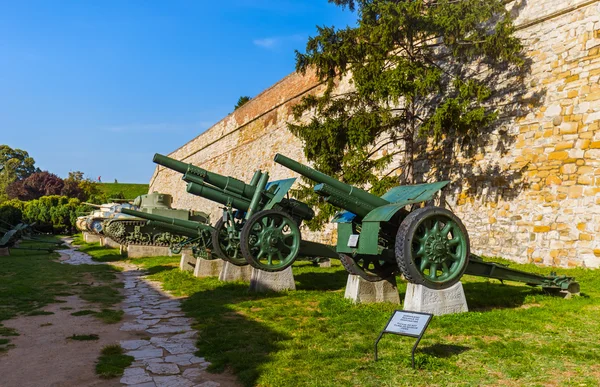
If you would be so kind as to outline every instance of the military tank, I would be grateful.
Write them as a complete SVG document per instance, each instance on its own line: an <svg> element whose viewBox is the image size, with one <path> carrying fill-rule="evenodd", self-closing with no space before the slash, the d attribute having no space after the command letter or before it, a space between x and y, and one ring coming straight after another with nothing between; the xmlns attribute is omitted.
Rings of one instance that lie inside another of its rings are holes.
<svg viewBox="0 0 600 387"><path fill-rule="evenodd" d="M192 249L195 245L202 246L208 246L211 238L210 232L193 239L186 235L169 232L156 226L156 224L145 219L117 212L113 212L102 224L102 233L119 244L127 245L167 246L176 252L188 244ZM126 207L123 203L120 208L125 208L156 215L208 224L209 220L208 214L192 210L176 209L171 207L173 199L171 195L154 192L150 194L138 196L131 205Z"/></svg>
<svg viewBox="0 0 600 387"><path fill-rule="evenodd" d="M79 229L81 224L82 231L87 231L95 234L102 235L104 232L104 221L117 217L123 217L124 215L117 212L118 208L135 208L132 204L126 203L106 203L101 205L97 205L89 203L82 203L96 208L90 215L78 218L76 224Z"/></svg>

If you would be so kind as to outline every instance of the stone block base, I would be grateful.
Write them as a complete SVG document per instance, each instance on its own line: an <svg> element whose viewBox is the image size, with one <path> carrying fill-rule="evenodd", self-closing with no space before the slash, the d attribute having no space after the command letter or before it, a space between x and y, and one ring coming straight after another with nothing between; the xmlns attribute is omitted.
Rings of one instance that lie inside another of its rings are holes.
<svg viewBox="0 0 600 387"><path fill-rule="evenodd" d="M104 236L101 236L100 239L100 245L104 247L115 248L120 248L121 245L108 237Z"/></svg>
<svg viewBox="0 0 600 387"><path fill-rule="evenodd" d="M138 258L160 256L173 256L169 247L163 246L153 246L131 245L127 245L127 256L130 258Z"/></svg>
<svg viewBox="0 0 600 387"><path fill-rule="evenodd" d="M232 264L228 262L225 262L219 275L219 281L243 281L247 282L250 281L253 268L249 265L243 266L237 266Z"/></svg>
<svg viewBox="0 0 600 387"><path fill-rule="evenodd" d="M348 277L345 293L345 298L350 299L356 303L365 303L388 302L399 304L400 300L399 294L397 288L396 278L394 277L381 281L375 282L370 282L365 280L359 276L350 274Z"/></svg>
<svg viewBox="0 0 600 387"><path fill-rule="evenodd" d="M185 271L194 271L196 266L196 262L197 258L193 256L192 251L188 249L187 250L183 250L182 253L180 263L180 270Z"/></svg>
<svg viewBox="0 0 600 387"><path fill-rule="evenodd" d="M250 291L259 292L277 291L292 290L296 290L294 278L291 266L286 269L278 272L268 272L256 269L253 268L250 283Z"/></svg>
<svg viewBox="0 0 600 387"><path fill-rule="evenodd" d="M198 258L196 264L194 271L194 276L199 278L210 277L219 277L223 269L225 262L221 259L205 260L207 259Z"/></svg>
<svg viewBox="0 0 600 387"><path fill-rule="evenodd" d="M4 248L0 248L0 256L8 256L10 255L9 248L7 247L2 247Z"/></svg>
<svg viewBox="0 0 600 387"><path fill-rule="evenodd" d="M87 232L83 232L83 238L86 243L96 243L100 242L100 236L98 235Z"/></svg>
<svg viewBox="0 0 600 387"><path fill-rule="evenodd" d="M318 266L323 268L327 268L331 267L331 261L329 258L318 263Z"/></svg>
<svg viewBox="0 0 600 387"><path fill-rule="evenodd" d="M418 285L410 283L408 284L403 309L411 311L430 313L437 315L452 314L457 313L468 312L468 308L462 284L463 283L459 282L449 288L441 290L430 289L422 285Z"/></svg>

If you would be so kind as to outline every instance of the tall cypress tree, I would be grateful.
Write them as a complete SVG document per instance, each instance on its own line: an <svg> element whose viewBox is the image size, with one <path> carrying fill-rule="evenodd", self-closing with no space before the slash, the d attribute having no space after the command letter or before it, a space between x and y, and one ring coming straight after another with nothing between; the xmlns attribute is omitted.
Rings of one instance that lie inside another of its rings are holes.
<svg viewBox="0 0 600 387"><path fill-rule="evenodd" d="M415 182L414 161L423 144L437 145L445 138L466 147L477 140L482 130L491 126L499 115L490 103L495 94L494 82L500 77L488 75L511 71L523 65L521 42L514 35L512 20L502 0L328 0L358 13L357 26L338 29L331 27L317 27L318 34L308 40L305 53L296 52L296 70L302 74L312 70L327 87L322 95L306 95L294 109L295 123L288 123L289 130L303 141L305 156L316 168L349 184L370 188L373 193L381 194L391 186ZM320 208L319 215L308 225L314 229L323 224L336 210L321 201L306 187L295 194ZM336 86L343 80L350 80L351 91L339 92ZM308 123L297 121L308 111L314 115Z"/></svg>

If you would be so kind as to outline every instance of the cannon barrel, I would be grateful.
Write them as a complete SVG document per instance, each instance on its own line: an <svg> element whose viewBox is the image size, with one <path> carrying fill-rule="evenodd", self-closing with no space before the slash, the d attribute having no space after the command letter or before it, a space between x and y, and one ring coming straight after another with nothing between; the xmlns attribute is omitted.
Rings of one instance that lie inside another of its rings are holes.
<svg viewBox="0 0 600 387"><path fill-rule="evenodd" d="M102 206L100 205L86 202L82 202L81 204L96 208L101 208Z"/></svg>
<svg viewBox="0 0 600 387"><path fill-rule="evenodd" d="M335 206L356 214L358 217L363 218L376 207L362 201L355 197L350 196L338 189L322 183L314 186L314 191L321 196L325 198L325 201Z"/></svg>
<svg viewBox="0 0 600 387"><path fill-rule="evenodd" d="M389 204L388 201L359 188L341 182L325 174L311 168L280 154L276 154L274 161L318 183L324 184L332 188L329 201L333 204L351 212L355 212L351 209L346 207L345 203L348 201L348 198L353 198L353 202L361 203L361 207L373 209L379 207ZM370 210L363 214L355 213L359 216L364 217Z"/></svg>
<svg viewBox="0 0 600 387"><path fill-rule="evenodd" d="M230 194L204 184L189 182L186 188L187 192L224 205L230 205L234 208L245 211L250 207L250 201L238 195Z"/></svg>
<svg viewBox="0 0 600 387"><path fill-rule="evenodd" d="M246 184L242 181L232 177L223 176L206 170L191 164L185 163L157 153L154 156L153 161L158 164L181 173L188 176L194 176L201 179L207 183L228 192L231 192L239 195L251 201L256 188L250 185Z"/></svg>
<svg viewBox="0 0 600 387"><path fill-rule="evenodd" d="M149 220L185 228L189 230L200 231L204 230L208 231L212 231L213 229L211 226L197 222L193 221L172 218L148 213L124 208L117 211L129 215L130 215Z"/></svg>

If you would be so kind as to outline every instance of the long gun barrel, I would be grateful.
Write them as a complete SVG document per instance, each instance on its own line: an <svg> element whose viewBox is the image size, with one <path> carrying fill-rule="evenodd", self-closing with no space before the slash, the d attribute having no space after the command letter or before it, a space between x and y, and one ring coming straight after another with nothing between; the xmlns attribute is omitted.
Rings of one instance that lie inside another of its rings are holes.
<svg viewBox="0 0 600 387"><path fill-rule="evenodd" d="M334 205L354 213L359 216L363 217L375 208L389 204L389 202L364 190L341 182L327 175L280 154L276 154L274 161L320 184L315 188L315 192L326 197L326 200Z"/></svg>
<svg viewBox="0 0 600 387"><path fill-rule="evenodd" d="M101 208L102 207L101 205L85 202L80 203L91 207L97 208Z"/></svg>
<svg viewBox="0 0 600 387"><path fill-rule="evenodd" d="M232 194L212 187L205 184L189 182L186 188L187 192L207 199L224 205L230 205L234 208L246 211L250 206L250 200L249 200L238 195Z"/></svg>
<svg viewBox="0 0 600 387"><path fill-rule="evenodd" d="M153 161L158 164L181 173L189 178L188 182L192 181L197 184L199 181L203 181L218 188L238 195L249 200L251 200L255 192L256 188L232 177L228 177L214 173L208 171L199 167L179 161L157 153L154 156Z"/></svg>
<svg viewBox="0 0 600 387"><path fill-rule="evenodd" d="M211 226L197 222L193 221L172 218L129 209L125 208L121 208L119 212L130 215L145 219L179 227L192 231L197 232L205 230L206 231L212 231L213 229Z"/></svg>

